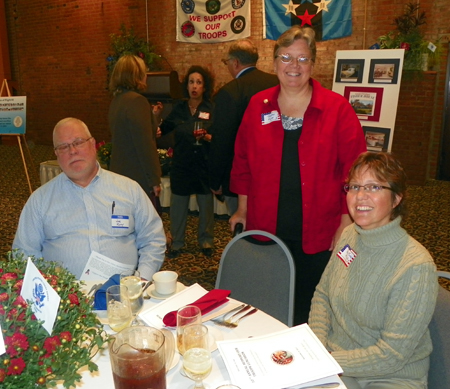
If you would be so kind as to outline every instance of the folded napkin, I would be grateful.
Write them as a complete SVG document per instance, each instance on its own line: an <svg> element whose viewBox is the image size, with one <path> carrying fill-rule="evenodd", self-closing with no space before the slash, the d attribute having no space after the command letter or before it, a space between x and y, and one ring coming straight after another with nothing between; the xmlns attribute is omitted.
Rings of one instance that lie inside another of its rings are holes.
<svg viewBox="0 0 450 389"><path fill-rule="evenodd" d="M120 283L120 274L116 274L112 276L102 285L102 287L97 290L94 297L94 309L97 310L105 310L107 309L106 298L106 291L110 286L119 285Z"/></svg>
<svg viewBox="0 0 450 389"><path fill-rule="evenodd" d="M202 315L207 313L222 305L228 301L228 296L232 292L228 290L214 289L203 296L199 299L189 305L193 306L197 306L201 311ZM168 313L164 316L163 321L166 326L175 327L177 323L177 311L173 311Z"/></svg>

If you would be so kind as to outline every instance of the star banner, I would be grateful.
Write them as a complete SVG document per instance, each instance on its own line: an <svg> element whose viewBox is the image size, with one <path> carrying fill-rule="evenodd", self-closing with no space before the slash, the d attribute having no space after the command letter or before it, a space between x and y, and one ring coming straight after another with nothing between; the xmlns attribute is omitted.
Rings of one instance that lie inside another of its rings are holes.
<svg viewBox="0 0 450 389"><path fill-rule="evenodd" d="M249 37L251 24L250 11L250 0L177 0L177 25L176 40L180 42L193 43L213 43L229 41Z"/></svg>
<svg viewBox="0 0 450 389"><path fill-rule="evenodd" d="M351 0L264 0L264 38L275 40L285 31L294 25L298 25L312 27L315 31L317 41L322 41L350 36L352 32L352 13Z"/></svg>

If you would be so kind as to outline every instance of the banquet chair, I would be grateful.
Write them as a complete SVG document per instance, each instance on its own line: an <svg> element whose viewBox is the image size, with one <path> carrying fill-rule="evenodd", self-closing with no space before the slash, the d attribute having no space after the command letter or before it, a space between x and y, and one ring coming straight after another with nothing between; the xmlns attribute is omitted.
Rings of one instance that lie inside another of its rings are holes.
<svg viewBox="0 0 450 389"><path fill-rule="evenodd" d="M290 327L293 325L295 270L293 258L287 246L277 237L270 233L258 230L250 230L237 235L228 243L223 252L221 258L215 287L219 289L226 289L231 291L230 297L252 305L277 319ZM253 236L262 236L270 240L258 240Z"/></svg>
<svg viewBox="0 0 450 389"><path fill-rule="evenodd" d="M428 389L437 389L450 388L450 332L449 328L450 318L450 291L440 286L439 289L435 311L429 327L433 345L433 350L430 357L430 366L428 378ZM446 272L438 271L438 276L443 278L450 279L450 272Z"/></svg>

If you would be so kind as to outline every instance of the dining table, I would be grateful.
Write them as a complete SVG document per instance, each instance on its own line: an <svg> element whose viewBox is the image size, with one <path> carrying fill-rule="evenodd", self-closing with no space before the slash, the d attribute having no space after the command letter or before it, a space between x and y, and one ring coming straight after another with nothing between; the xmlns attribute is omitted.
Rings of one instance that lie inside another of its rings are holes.
<svg viewBox="0 0 450 389"><path fill-rule="evenodd" d="M285 324L273 317L258 309L257 312L244 318L237 327L233 328L221 326L210 320L203 323L207 327L212 340L210 346L212 353L213 364L211 373L202 381L211 389L215 389L222 385L232 383L226 367L214 341L240 339L264 335L284 330L288 328ZM92 360L98 367L98 371L90 373L86 366L80 370L82 377L81 381L75 386L85 389L93 389L104 388L113 389L114 385L109 355L108 346L105 344L103 348L99 350ZM193 385L193 381L183 374L182 363L182 358L176 349L174 357L169 370L166 375L167 389L185 389ZM141 312L144 313L155 308L165 300L151 297L144 300L144 305ZM106 311L96 311L100 319L104 324L105 333L111 334L115 334L106 323ZM333 379L341 384L335 389L347 389L337 375ZM237 307L242 303L229 297L230 303ZM169 327L174 337L177 329ZM63 388L61 383L57 388ZM296 386L292 388L300 388L303 386ZM86 288L90 287L88 281Z"/></svg>

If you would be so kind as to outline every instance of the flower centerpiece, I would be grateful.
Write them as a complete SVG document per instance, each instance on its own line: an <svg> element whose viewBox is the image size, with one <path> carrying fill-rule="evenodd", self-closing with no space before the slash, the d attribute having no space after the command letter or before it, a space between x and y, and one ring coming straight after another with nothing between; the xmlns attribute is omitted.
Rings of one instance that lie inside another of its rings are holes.
<svg viewBox="0 0 450 389"><path fill-rule="evenodd" d="M53 262L32 258L33 262L47 281L57 292L61 299L52 334L48 333L34 315L29 302L24 301L20 294L27 262L22 253L15 250L8 253L6 261L0 261L0 323L6 351L0 358L0 387L4 389L17 389L55 386L60 380L67 389L82 379L78 369L86 365L90 372L98 370L97 365L91 361L96 352L105 342L103 327L93 311L91 298L86 297L80 290L81 285L74 275Z"/></svg>
<svg viewBox="0 0 450 389"><path fill-rule="evenodd" d="M97 152L97 157L100 163L104 165L109 169L111 156L112 152L112 143L107 143L103 141L96 144Z"/></svg>
<svg viewBox="0 0 450 389"><path fill-rule="evenodd" d="M158 152L160 164L161 165L162 175L165 176L170 175L170 171L172 162L173 154L173 150L174 149L171 148L167 149L159 149L157 150Z"/></svg>

